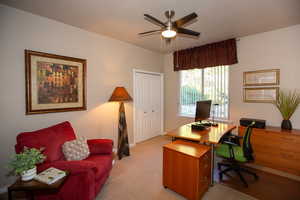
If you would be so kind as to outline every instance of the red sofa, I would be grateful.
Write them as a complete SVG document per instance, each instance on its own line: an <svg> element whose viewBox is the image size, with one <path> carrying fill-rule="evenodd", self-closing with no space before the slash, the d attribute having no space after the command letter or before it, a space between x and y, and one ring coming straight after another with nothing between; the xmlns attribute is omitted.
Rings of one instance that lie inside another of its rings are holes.
<svg viewBox="0 0 300 200"><path fill-rule="evenodd" d="M62 151L62 145L67 141L76 139L75 133L69 122L65 122L43 129L31 132L26 132L20 133L17 137L17 143L15 146L16 153L21 152L25 146L35 148L45 147L44 153L47 157L44 163L37 166L39 172L40 172L50 167L55 167L62 170L66 170L70 172L69 176L58 192L53 194L37 193L35 195L36 199L43 200L52 200L56 199L63 200L90 200L94 199L101 189L109 175L112 165L112 152L113 144L112 140L106 139L93 139L87 141L90 151L89 157L84 160L78 161L66 161Z"/></svg>

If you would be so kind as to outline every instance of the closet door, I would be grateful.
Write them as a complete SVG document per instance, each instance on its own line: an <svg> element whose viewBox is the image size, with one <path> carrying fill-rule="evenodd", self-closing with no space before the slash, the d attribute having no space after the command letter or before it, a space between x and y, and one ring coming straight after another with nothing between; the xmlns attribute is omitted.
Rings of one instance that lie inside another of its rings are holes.
<svg viewBox="0 0 300 200"><path fill-rule="evenodd" d="M145 73L135 73L135 95L134 99L135 111L135 141L140 142L156 136L160 134L161 130L161 97L162 83L160 75L156 75Z"/></svg>
<svg viewBox="0 0 300 200"><path fill-rule="evenodd" d="M151 123L151 127L152 131L151 132L151 136L154 137L161 134L161 77L159 76L152 76L151 79L151 90L150 88L151 94L151 103L150 101L151 107L151 119L152 119Z"/></svg>

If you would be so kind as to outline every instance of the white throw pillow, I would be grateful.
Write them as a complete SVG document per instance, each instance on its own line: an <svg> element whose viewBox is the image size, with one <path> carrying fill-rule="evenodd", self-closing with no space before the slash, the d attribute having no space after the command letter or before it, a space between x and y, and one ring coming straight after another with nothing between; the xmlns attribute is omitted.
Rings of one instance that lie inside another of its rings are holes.
<svg viewBox="0 0 300 200"><path fill-rule="evenodd" d="M62 150L67 161L75 160L82 160L88 157L90 153L86 138L81 137L74 140L65 142L62 147Z"/></svg>

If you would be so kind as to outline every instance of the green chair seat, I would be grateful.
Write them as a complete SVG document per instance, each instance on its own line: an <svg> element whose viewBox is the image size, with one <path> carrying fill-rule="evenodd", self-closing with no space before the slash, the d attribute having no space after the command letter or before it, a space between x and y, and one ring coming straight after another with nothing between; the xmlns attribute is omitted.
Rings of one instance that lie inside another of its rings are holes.
<svg viewBox="0 0 300 200"><path fill-rule="evenodd" d="M216 154L221 157L227 158L231 158L230 151L230 146L227 144L222 144L216 148ZM234 159L240 162L247 162L247 160L245 156L244 155L243 150L241 146L233 146L232 149L233 147L234 155Z"/></svg>

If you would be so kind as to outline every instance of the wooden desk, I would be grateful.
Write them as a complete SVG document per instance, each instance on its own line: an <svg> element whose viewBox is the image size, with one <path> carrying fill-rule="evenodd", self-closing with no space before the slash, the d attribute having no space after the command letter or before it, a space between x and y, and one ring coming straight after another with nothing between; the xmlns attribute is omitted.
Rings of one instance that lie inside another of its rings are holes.
<svg viewBox="0 0 300 200"><path fill-rule="evenodd" d="M224 135L225 134L235 129L237 127L234 125L222 123L218 123L218 127L209 127L205 130L200 131L191 129L191 124L193 123L190 123L182 126L174 130L168 132L165 134L174 138L184 139L194 141L207 143L211 144L218 144L220 140Z"/></svg>
<svg viewBox="0 0 300 200"><path fill-rule="evenodd" d="M180 140L176 141L163 146L163 183L164 187L171 189L176 192L182 195L190 200L199 200L204 194L208 190L210 182L210 147L191 142Z"/></svg>
<svg viewBox="0 0 300 200"><path fill-rule="evenodd" d="M166 135L176 139L184 139L198 142L208 144L211 146L211 185L213 185L214 162L214 145L219 143L220 139L227 133L235 129L236 127L235 125L223 123L218 123L218 126L214 127L209 127L205 130L200 131L196 130L192 130L191 125L193 123L191 123L182 126L172 131L167 132Z"/></svg>

